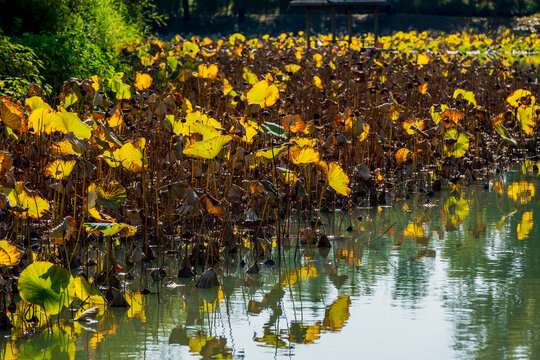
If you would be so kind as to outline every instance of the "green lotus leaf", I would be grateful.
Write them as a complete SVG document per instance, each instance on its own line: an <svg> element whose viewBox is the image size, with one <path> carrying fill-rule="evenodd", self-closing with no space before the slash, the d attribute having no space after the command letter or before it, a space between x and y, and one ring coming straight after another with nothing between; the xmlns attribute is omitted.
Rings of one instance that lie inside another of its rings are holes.
<svg viewBox="0 0 540 360"><path fill-rule="evenodd" d="M108 184L101 184L97 186L97 204L104 206L110 209L119 209L121 204L124 202L127 196L127 189L117 182L113 181Z"/></svg>
<svg viewBox="0 0 540 360"><path fill-rule="evenodd" d="M495 130L501 137L504 141L510 145L515 146L519 145L518 144L517 141L513 138L512 137L508 131L503 125L499 124L495 126Z"/></svg>
<svg viewBox="0 0 540 360"><path fill-rule="evenodd" d="M54 265L49 262L35 262L24 269L19 278L18 283L18 287L21 298L27 302L41 306L50 315L58 314L64 308L70 305L75 295L75 288L73 284L71 275L67 269Z"/></svg>
<svg viewBox="0 0 540 360"><path fill-rule="evenodd" d="M444 145L444 149L447 156L451 156L453 155L457 158L462 157L467 151L469 147L469 140L467 136L461 132L456 129L451 129L445 133L444 138L445 143Z"/></svg>
<svg viewBox="0 0 540 360"><path fill-rule="evenodd" d="M87 232L98 234L101 233L107 236L112 236L117 235L121 237L127 237L132 236L137 232L137 228L127 224L121 223L84 223L85 228Z"/></svg>
<svg viewBox="0 0 540 360"><path fill-rule="evenodd" d="M281 126L275 123L271 122L266 122L261 125L261 127L265 133L269 134L286 139L287 139L288 135L286 130Z"/></svg>

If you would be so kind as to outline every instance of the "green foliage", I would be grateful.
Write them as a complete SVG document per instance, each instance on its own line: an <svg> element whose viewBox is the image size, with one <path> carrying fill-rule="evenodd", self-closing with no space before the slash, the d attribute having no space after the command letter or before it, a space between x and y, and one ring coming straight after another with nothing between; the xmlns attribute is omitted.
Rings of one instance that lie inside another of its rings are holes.
<svg viewBox="0 0 540 360"><path fill-rule="evenodd" d="M6 33L17 36L10 40L34 50L36 62L35 68L43 64L41 74L47 83L55 85L74 77L79 78L87 78L96 74L104 78L111 77L118 71L126 71L127 68L118 55L125 45L138 42L148 28L143 20L145 15L141 14L134 18L130 18L134 10L126 5L127 1L113 0L51 0L47 1L23 0L15 10L22 12L13 16L20 19L21 29L15 25L10 28L6 25L2 26ZM41 15L34 10L43 8L42 13L51 17L37 27L25 24L41 24ZM129 4L141 3L136 1Z"/></svg>
<svg viewBox="0 0 540 360"><path fill-rule="evenodd" d="M42 84L43 79L40 73L43 69L43 64L38 58L32 49L19 44L12 43L7 37L0 37L0 95L7 95L15 98L19 98L27 92L31 83Z"/></svg>

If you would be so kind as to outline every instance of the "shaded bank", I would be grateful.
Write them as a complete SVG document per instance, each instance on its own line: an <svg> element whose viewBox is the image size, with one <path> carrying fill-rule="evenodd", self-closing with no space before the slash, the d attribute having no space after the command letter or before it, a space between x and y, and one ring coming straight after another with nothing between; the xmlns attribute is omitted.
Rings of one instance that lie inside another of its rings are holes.
<svg viewBox="0 0 540 360"><path fill-rule="evenodd" d="M296 32L305 30L305 16L301 13L292 13L280 15L248 15L243 23L239 23L236 16L217 16L210 18L193 18L186 23L180 19L171 19L167 25L159 30L159 34L163 36L178 34L213 35L228 35L239 32L249 35L269 34L274 36L284 32ZM402 14L391 14L384 12L379 13L379 32L384 35L397 31L418 30L416 31L433 30L448 32L461 31L465 29L472 29L479 32L485 32L502 26L531 33L540 31L539 15L522 18L505 17L497 18ZM311 21L313 33L331 33L331 20L329 12L313 12ZM362 14L355 14L353 18L353 33L363 33L372 31L373 23L372 15ZM341 33L346 33L347 21L345 13L338 13L336 17L336 32Z"/></svg>

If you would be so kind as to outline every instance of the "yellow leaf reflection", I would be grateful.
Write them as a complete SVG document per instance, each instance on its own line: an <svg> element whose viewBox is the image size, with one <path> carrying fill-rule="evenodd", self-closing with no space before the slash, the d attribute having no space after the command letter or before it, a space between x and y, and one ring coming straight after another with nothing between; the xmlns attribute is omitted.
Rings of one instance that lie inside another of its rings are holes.
<svg viewBox="0 0 540 360"><path fill-rule="evenodd" d="M517 236L519 240L522 240L528 238L533 226L533 211L523 212L521 223L520 222L517 226Z"/></svg>
<svg viewBox="0 0 540 360"><path fill-rule="evenodd" d="M317 270L314 266L310 265L306 265L306 266L296 269L291 270L286 273L283 278L282 285L286 286L295 284L299 281L305 281L316 277L319 275Z"/></svg>
<svg viewBox="0 0 540 360"><path fill-rule="evenodd" d="M323 327L319 325L303 325L297 322L292 322L289 331L289 336L288 341L301 344L313 344L315 340L320 339L320 335Z"/></svg>
<svg viewBox="0 0 540 360"><path fill-rule="evenodd" d="M534 196L535 192L534 184L529 182L523 181L514 182L508 186L507 192L508 196L512 198L516 202L520 204L525 204L529 203Z"/></svg>
<svg viewBox="0 0 540 360"><path fill-rule="evenodd" d="M444 210L447 216L447 224L455 226L459 225L469 214L469 205L468 201L460 197L459 199L453 196L448 199L444 205Z"/></svg>
<svg viewBox="0 0 540 360"><path fill-rule="evenodd" d="M350 305L351 301L349 296L339 296L337 300L332 304L329 307L326 311L324 320L323 321L323 326L327 329L332 332L337 332L341 330L344 326L350 315L349 310Z"/></svg>

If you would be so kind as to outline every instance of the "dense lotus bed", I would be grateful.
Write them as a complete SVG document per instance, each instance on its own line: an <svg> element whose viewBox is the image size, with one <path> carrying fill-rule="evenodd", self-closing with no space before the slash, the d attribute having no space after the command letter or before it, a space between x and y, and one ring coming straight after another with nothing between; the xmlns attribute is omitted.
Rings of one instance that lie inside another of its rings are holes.
<svg viewBox="0 0 540 360"><path fill-rule="evenodd" d="M132 65L132 73L109 78L74 79L64 84L57 96L47 96L39 86L31 86L25 99L1 98L0 195L0 257L5 300L14 301L17 289L27 304L41 305L48 314L58 314L76 298L86 303L80 310L103 301L99 287L111 305L122 305L122 285L116 276L124 267L152 260L158 269L162 252L177 252L182 262L181 275L190 276L222 261L225 255L249 252L249 262L254 265L258 256L275 247L277 260L282 239L295 236L307 245L329 245L320 224L320 213L387 204L412 192L431 193L487 179L518 158L530 171L538 171L538 97L540 39L537 34L518 36L504 30L488 34L463 33L444 35L410 32L380 38L374 49L362 47L371 38L332 41L328 36L312 37L311 50L307 52L304 38L285 34L246 40L240 33L224 39L174 37L171 41L152 40L125 48L121 55ZM126 260L111 256L111 247L126 246ZM529 186L514 190L525 197ZM49 276L58 287L42 279ZM210 286L216 280L203 278Z"/></svg>

